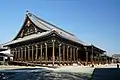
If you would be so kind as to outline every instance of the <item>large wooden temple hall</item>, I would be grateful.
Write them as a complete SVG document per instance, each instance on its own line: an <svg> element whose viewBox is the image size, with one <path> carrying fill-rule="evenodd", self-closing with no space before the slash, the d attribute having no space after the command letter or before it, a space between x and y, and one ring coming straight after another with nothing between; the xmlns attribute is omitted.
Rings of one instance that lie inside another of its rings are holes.
<svg viewBox="0 0 120 80"><path fill-rule="evenodd" d="M11 50L11 54L13 54L14 55L13 60L13 62L22 62L38 64L44 64L49 65L47 64L52 64L53 66L57 64L58 65L71 65L74 63L84 63L88 64L99 63L105 60L101 59L100 55L105 53L107 51L105 51L94 46L86 43L78 39L75 35L60 28L42 19L27 11L26 14L26 16L23 24L21 28L18 33L13 40L5 44L5 46L9 48ZM98 58L95 58L96 57Z"/></svg>

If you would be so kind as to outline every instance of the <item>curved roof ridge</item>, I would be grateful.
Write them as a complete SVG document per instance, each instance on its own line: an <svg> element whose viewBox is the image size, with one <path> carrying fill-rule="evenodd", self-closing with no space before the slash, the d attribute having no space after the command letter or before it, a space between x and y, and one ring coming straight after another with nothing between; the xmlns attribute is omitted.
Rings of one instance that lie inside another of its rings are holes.
<svg viewBox="0 0 120 80"><path fill-rule="evenodd" d="M28 15L33 16L35 19L36 17L36 20L40 21L38 22L43 21L45 23L46 23L52 27L53 28L51 29L56 28L67 33L72 36L76 36L75 35L71 33L60 28L44 20L38 17L31 13L28 13ZM48 26L44 26L47 27L48 29ZM50 27L49 26L49 28L50 28Z"/></svg>
<svg viewBox="0 0 120 80"><path fill-rule="evenodd" d="M43 28L42 27L44 26L45 31L46 30L47 30L51 29L39 21L35 18L34 17L31 13L28 13L27 15L32 22L37 26L41 28L42 30ZM42 26L40 26L41 23Z"/></svg>

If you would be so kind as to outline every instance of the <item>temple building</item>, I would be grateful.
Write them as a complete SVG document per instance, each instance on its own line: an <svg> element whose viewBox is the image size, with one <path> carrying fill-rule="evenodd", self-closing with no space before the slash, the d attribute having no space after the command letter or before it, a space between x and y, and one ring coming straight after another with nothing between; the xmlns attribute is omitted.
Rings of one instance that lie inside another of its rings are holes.
<svg viewBox="0 0 120 80"><path fill-rule="evenodd" d="M60 28L40 18L29 12L26 12L26 16L23 24L21 28L18 33L13 40L5 44L4 46L8 47L10 49L10 53L14 55L13 60L13 62L18 62L22 63L24 62L28 63L41 64L47 64L45 65L51 64L54 66L55 64L59 65L63 64L62 65L66 64L67 65L71 65L74 63L79 63L77 62L83 63L87 63L85 64L91 63L89 64L95 63L99 63L102 61L99 56L99 55L104 54L105 51L94 46L86 43L78 39L75 35ZM96 57L98 58L95 58Z"/></svg>

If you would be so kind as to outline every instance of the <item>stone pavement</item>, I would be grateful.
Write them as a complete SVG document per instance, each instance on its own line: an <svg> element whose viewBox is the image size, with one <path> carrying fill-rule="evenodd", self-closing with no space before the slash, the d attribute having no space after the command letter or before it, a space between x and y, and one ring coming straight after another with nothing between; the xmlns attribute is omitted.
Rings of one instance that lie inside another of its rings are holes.
<svg viewBox="0 0 120 80"><path fill-rule="evenodd" d="M0 71L0 80L88 80L90 76L90 74L77 73L73 73L72 71L72 73L68 72L56 72L49 70L48 70L41 68L42 69L38 68L40 69L36 68L24 68L20 69L16 69L10 70L4 71L6 70Z"/></svg>
<svg viewBox="0 0 120 80"><path fill-rule="evenodd" d="M93 72L91 80L120 80L120 68L95 68Z"/></svg>

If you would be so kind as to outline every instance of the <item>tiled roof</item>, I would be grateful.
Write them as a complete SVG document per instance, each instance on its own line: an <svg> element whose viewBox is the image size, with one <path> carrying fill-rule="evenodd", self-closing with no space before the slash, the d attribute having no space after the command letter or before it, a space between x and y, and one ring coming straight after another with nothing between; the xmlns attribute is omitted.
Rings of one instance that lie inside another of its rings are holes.
<svg viewBox="0 0 120 80"><path fill-rule="evenodd" d="M28 12L26 15L27 16L28 16L31 21L38 27L44 30L46 30L46 32L35 34L34 34L27 36L23 37L25 38L21 38L14 40L13 39L10 43L9 41L7 44L4 45L9 45L21 42L33 39L41 37L46 35L50 33L54 30L62 37L66 39L70 40L74 42L76 42L83 45L87 45L85 46L90 45L80 40L74 35L56 26L38 17Z"/></svg>
<svg viewBox="0 0 120 80"><path fill-rule="evenodd" d="M30 40L42 37L49 34L50 33L52 32L50 31L48 31L46 32L34 34L27 36L23 37L25 38L20 38L7 43L3 46L5 46L17 43Z"/></svg>
<svg viewBox="0 0 120 80"><path fill-rule="evenodd" d="M34 24L39 27L45 30L51 30L55 29L62 37L67 39L70 40L74 41L75 42L79 43L83 45L90 45L78 39L75 35L68 32L50 23L34 15L30 13L27 14L27 15Z"/></svg>

